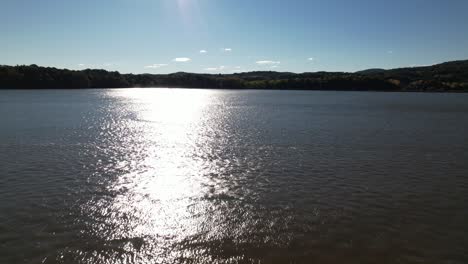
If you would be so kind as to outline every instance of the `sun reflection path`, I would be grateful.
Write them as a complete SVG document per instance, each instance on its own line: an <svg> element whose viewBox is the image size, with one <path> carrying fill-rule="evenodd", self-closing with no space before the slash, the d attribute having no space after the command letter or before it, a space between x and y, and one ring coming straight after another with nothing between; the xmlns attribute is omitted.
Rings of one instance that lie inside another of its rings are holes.
<svg viewBox="0 0 468 264"><path fill-rule="evenodd" d="M208 191L207 186L213 186L212 179L205 176L216 172L216 166L211 165L209 160L199 158L203 151L208 152L210 147L209 142L210 135L206 130L206 123L205 109L210 103L210 93L198 90L193 92L185 90L167 89L134 89L119 91L117 95L130 102L131 112L137 113L136 124L141 127L138 133L131 135L135 139L129 139L128 151L143 152L137 157L142 157L130 172L119 177L109 188L118 193L107 210L113 212L113 216L108 221L113 221L116 228L113 239L132 238L144 238L150 240L146 248L150 256L160 256L166 254L168 248L190 237L195 237L211 228L205 220L203 212L209 210L209 204L203 198ZM166 256L166 261L172 257Z"/></svg>
<svg viewBox="0 0 468 264"><path fill-rule="evenodd" d="M261 199L270 188L266 188L271 182L264 176L267 167L275 166L262 157L275 154L274 149L249 140L256 131L241 128L242 114L238 112L239 106L230 92L217 90L165 89L119 89L107 91L103 99L107 102L94 122L100 126L98 137L94 139L91 149L95 158L99 160L93 168L91 198L83 205L82 214L88 220L83 235L87 241L97 241L91 245L73 251L73 256L82 259L84 263L237 263L241 260L256 259L259 248L264 250L289 243L292 237L290 232L284 232L294 220L293 214L281 215L279 209L270 210L270 199Z"/></svg>

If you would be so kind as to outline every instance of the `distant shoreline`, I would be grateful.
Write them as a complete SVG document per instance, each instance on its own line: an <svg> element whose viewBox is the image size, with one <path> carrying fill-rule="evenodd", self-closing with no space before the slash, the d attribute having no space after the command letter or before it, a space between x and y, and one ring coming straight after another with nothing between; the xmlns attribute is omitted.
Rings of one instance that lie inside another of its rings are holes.
<svg viewBox="0 0 468 264"><path fill-rule="evenodd" d="M434 91L412 90L400 90L393 91L371 90L323 90L301 89L272 89L264 88L266 89L243 88L197 88L175 87L119 87L113 88L109 87L107 88L0 88L0 91L56 91L60 90L73 91L96 90L104 90L127 89L169 89L198 90L213 90L236 91L277 91L282 92L293 91L316 92L346 92L350 93L354 92L359 93L367 93L365 92L374 93L408 93L431 94L464 94L468 93L468 90L454 90Z"/></svg>
<svg viewBox="0 0 468 264"><path fill-rule="evenodd" d="M69 89L155 88L210 89L247 90L292 90L315 91L361 91L384 92L405 92L464 93L468 92L468 60L463 61L454 61L426 67L404 68L388 70L378 69L372 69L353 73L337 72L296 73L284 72L263 71L227 74L202 74L181 72L170 74L123 74L101 70L88 69L79 71L36 66L38 65L20 66L0 66L0 89L6 90Z"/></svg>

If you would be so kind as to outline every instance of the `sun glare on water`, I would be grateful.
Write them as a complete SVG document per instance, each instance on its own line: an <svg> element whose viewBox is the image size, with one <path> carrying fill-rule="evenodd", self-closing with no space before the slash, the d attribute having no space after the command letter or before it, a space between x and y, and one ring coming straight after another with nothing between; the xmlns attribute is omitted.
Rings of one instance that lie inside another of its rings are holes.
<svg viewBox="0 0 468 264"><path fill-rule="evenodd" d="M208 99L205 94L196 92L188 96L186 90L182 93L171 89L155 91L151 89L137 89L124 94L127 98L133 101L138 113L138 121L144 124L144 133L138 135L139 139L145 142L144 148L146 158L140 162L146 168L143 173L151 177L138 177L146 180L140 180L137 189L148 193L144 193L153 199L164 200L169 200L184 194L194 186L183 176L198 174L191 158L196 145L200 140L200 133L203 110L207 103ZM154 175L158 175L157 180L154 179Z"/></svg>
<svg viewBox="0 0 468 264"><path fill-rule="evenodd" d="M117 194L102 213L105 217L108 225L117 225L113 230L113 234L105 239L112 240L120 240L124 238L137 238L142 241L151 256L137 254L143 262L165 254L165 244L173 246L191 235L195 235L203 229L215 230L198 211L205 212L207 204L203 199L207 192L207 186L219 185L218 191L222 191L222 186L206 176L213 172L213 166L205 157L210 150L209 133L204 130L206 119L204 111L210 100L210 95L202 91L193 91L170 89L125 89L111 92L113 97L120 97L126 107L122 115L129 117L126 126L131 133L122 131L120 140L126 141L125 148L118 151L131 154L131 159L121 159L122 166L128 171L122 175L107 188ZM102 204L93 210L104 210ZM169 256L164 256L165 260L172 258Z"/></svg>

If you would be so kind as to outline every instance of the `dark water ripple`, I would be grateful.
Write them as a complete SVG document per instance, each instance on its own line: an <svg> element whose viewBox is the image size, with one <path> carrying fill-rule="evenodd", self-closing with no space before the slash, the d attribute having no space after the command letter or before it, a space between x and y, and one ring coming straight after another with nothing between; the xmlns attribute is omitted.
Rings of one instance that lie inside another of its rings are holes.
<svg viewBox="0 0 468 264"><path fill-rule="evenodd" d="M466 263L468 259L468 123L467 95L442 94L364 93L137 89L115 90L51 91L1 91L0 96L0 112L4 118L0 132L0 263L448 263Z"/></svg>

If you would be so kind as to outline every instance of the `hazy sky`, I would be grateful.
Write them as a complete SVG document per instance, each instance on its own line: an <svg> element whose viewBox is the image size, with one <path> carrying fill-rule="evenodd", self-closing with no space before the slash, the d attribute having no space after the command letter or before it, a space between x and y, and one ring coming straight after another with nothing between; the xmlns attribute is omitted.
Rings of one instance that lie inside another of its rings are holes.
<svg viewBox="0 0 468 264"><path fill-rule="evenodd" d="M10 0L0 0L0 65L33 64L75 69L98 68L138 73L162 73L182 71L197 72L224 72L260 70L292 71L296 72L315 71L353 71L369 68L391 68L403 66L424 65L459 59L468 59L468 0L462 0L276 0Z"/></svg>

